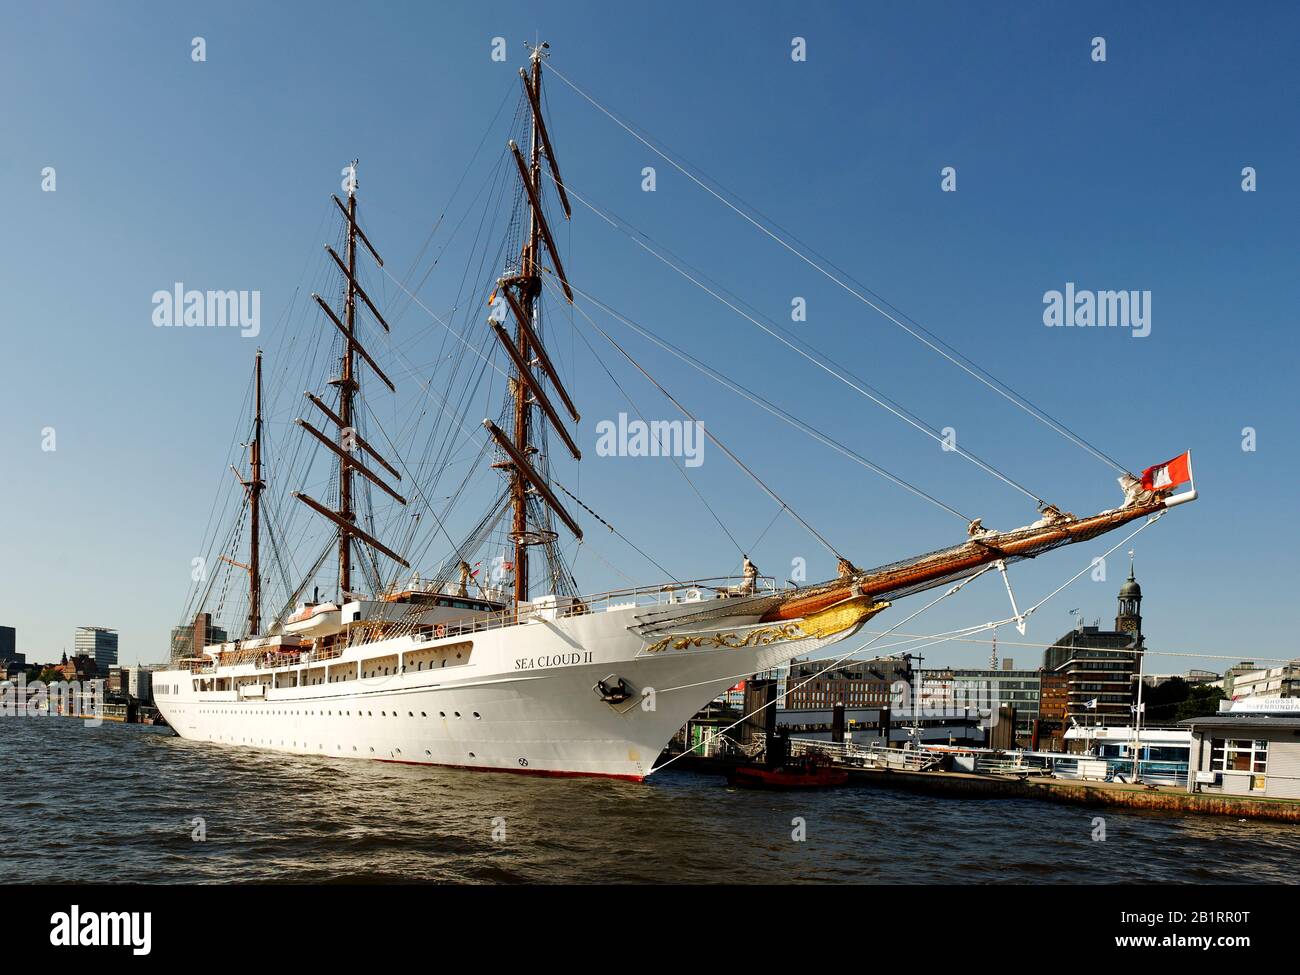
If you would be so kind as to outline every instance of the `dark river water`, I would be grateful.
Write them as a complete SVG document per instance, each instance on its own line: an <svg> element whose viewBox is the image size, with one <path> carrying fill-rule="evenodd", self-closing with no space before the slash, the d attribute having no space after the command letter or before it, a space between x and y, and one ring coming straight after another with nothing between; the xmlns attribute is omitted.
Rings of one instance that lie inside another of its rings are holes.
<svg viewBox="0 0 1300 975"><path fill-rule="evenodd" d="M291 756L183 741L164 729L108 724L93 729L71 719L1 717L0 820L12 841L0 863L0 883L181 882L800 883L1187 883L1294 882L1300 827L1227 818L1122 812L1017 800L941 799L867 788L780 794L727 789L721 778L671 770L641 785L607 780L557 779ZM1093 840L1093 818L1105 818L1105 841ZM195 840L195 818L202 819L204 838ZM802 820L805 840L791 838Z"/></svg>

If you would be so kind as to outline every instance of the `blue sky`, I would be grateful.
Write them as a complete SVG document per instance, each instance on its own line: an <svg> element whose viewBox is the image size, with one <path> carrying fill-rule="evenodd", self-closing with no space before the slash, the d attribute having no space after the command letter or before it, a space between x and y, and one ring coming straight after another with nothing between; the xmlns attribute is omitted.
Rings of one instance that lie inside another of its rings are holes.
<svg viewBox="0 0 1300 975"><path fill-rule="evenodd" d="M548 39L554 68L1134 470L1192 448L1202 498L1139 535L1135 546L1151 648L1249 659L1296 655L1288 607L1297 576L1295 383L1298 238L1296 10L1290 5L962 4L391 4L362 16L355 5L56 4L9 6L0 46L0 173L6 186L0 317L8 370L0 391L4 536L0 615L35 659L57 657L80 623L118 627L124 662L162 660L227 461L256 345L272 352L314 318L295 290L313 288L342 164L359 156L364 224L396 274L409 267L463 175L473 188L500 158L508 121L488 127L504 98L513 107L526 39ZM1113 471L961 373L775 244L648 151L551 73L545 82L551 128L566 181L925 419L1061 507L1082 514L1118 503ZM989 526L1009 528L1034 520L1032 504L780 346L579 207L558 234L573 283ZM588 310L784 497L861 566L885 562L960 540L963 525L715 386L588 306ZM731 573L739 555L666 460L595 457L595 424L626 408L566 318L554 316L551 337L584 417L577 434L589 458L567 478L589 505L679 577ZM153 328L151 295L176 283L261 291L263 333ZM1043 327L1043 294L1066 285L1152 292L1152 333ZM1126 566L1119 551L1104 583L1084 578L1039 611L1024 638L1002 629L1002 653L1028 666L1042 653L1010 642L1049 643L1070 626L1069 608L1107 621ZM765 530L777 506L709 447L697 482L746 547ZM661 573L589 521L589 550L576 553L578 580L588 592L625 584L606 562L647 584ZM833 559L794 522L780 519L751 553L763 571L783 578L800 556L814 579L833 575ZM1007 616L1006 592L989 577L903 629L928 634ZM1013 573L1021 604L1035 602L1114 542L1056 552ZM466 241L441 228L449 250L418 293L440 315L457 301ZM433 362L443 338L417 307L392 322L410 362ZM608 354L605 361L651 416L675 413ZM954 643L928 651L932 663L982 666L988 647ZM1151 660L1153 670L1222 669L1229 660L1170 656ZM273 425L292 421L300 385L278 402ZM790 322L792 296L807 298L808 321ZM957 193L940 191L943 167L957 169ZM642 167L657 167L657 191L642 192ZM792 37L807 38L807 61L791 61ZM1090 59L1092 37L1106 38L1106 62ZM207 61L191 61L192 37L206 39ZM495 36L507 39L506 63L490 59ZM914 599L875 623L893 623L917 607ZM1257 170L1257 192L1240 189L1245 166ZM1242 451L1242 428L1257 430L1257 451ZM386 308L401 292L375 276ZM57 170L56 192L41 189L45 166ZM41 450L44 428L56 429L57 450Z"/></svg>

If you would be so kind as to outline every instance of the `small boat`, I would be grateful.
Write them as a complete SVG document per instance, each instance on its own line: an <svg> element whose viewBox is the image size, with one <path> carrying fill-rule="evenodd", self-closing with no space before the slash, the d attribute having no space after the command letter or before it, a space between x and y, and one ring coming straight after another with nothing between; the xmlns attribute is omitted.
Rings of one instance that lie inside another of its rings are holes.
<svg viewBox="0 0 1300 975"><path fill-rule="evenodd" d="M299 635L311 636L324 635L337 632L341 627L341 611L339 606L331 602L316 604L306 604L288 618L284 628L287 632Z"/></svg>
<svg viewBox="0 0 1300 975"><path fill-rule="evenodd" d="M779 767L771 768L760 765L742 765L731 769L728 774L729 785L755 788L778 789L807 789L835 787L846 783L849 776L845 769L835 767L825 760L818 760L810 756L803 756L788 761Z"/></svg>

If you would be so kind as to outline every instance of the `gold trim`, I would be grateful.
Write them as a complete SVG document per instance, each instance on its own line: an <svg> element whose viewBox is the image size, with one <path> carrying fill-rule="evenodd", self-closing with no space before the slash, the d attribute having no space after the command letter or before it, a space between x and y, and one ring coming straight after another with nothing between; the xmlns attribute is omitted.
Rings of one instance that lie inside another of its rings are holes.
<svg viewBox="0 0 1300 975"><path fill-rule="evenodd" d="M804 639L824 639L855 628L890 606L890 602L875 602L864 596L849 599L820 611L800 620L754 629L743 635L734 631L691 636L668 636L646 648L645 653L656 653L668 649L681 650L693 648L726 649L739 649Z"/></svg>

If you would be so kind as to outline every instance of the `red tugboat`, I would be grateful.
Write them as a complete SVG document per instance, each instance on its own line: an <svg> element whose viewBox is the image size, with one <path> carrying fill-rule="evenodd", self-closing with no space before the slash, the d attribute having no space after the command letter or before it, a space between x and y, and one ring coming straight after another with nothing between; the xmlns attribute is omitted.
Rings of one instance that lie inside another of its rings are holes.
<svg viewBox="0 0 1300 975"><path fill-rule="evenodd" d="M831 764L823 755L807 754L789 759L783 764L774 768L761 765L747 765L737 766L728 772L728 783L732 786L785 790L827 788L842 785L848 781L848 772Z"/></svg>

